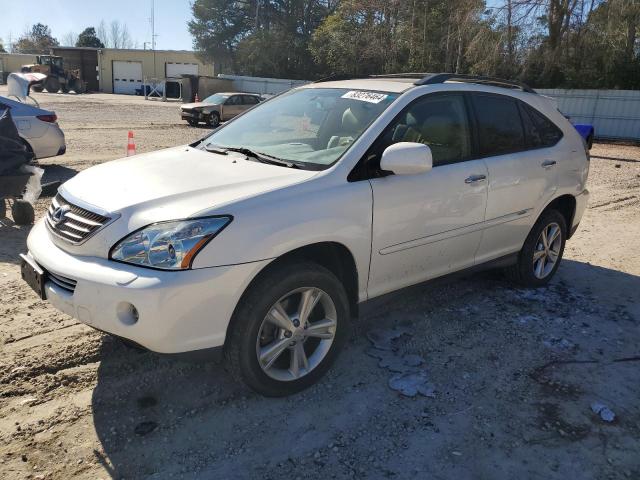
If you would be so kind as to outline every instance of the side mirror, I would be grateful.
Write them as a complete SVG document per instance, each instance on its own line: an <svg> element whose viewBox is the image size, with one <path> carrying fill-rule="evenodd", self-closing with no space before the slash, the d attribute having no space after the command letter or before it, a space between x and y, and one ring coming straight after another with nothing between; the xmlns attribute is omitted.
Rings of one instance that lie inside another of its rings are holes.
<svg viewBox="0 0 640 480"><path fill-rule="evenodd" d="M380 164L381 170L390 171L397 175L407 175L425 173L432 169L433 163L432 154L430 148L422 143L406 142L400 142L387 147L383 152Z"/></svg>

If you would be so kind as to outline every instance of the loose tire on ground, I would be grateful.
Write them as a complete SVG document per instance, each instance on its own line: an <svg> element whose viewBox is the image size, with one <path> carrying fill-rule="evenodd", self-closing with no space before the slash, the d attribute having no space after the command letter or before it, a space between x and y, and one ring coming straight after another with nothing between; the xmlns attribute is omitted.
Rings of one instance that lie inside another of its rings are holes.
<svg viewBox="0 0 640 480"><path fill-rule="evenodd" d="M14 200L12 207L12 215L14 222L18 225L28 225L34 223L34 209L32 205L28 202L23 200Z"/></svg>
<svg viewBox="0 0 640 480"><path fill-rule="evenodd" d="M276 397L296 393L316 383L331 366L348 337L349 325L349 304L344 287L335 275L320 265L308 262L298 262L275 267L257 279L241 299L230 323L225 350L226 368L235 379L261 394ZM272 361L272 367L265 366L264 352L275 346L279 342L287 346L279 347L280 354ZM309 305L315 301L311 314L297 316L303 304L303 295L308 293ZM273 323L275 318L288 325L287 320L295 326L294 333L278 327ZM299 358L300 347L308 363L293 360ZM285 318L276 314L285 310L289 312ZM331 318L335 314L335 323Z"/></svg>
<svg viewBox="0 0 640 480"><path fill-rule="evenodd" d="M516 264L504 270L508 279L525 287L540 287L546 285L555 274L561 262L567 235L567 228L564 216L556 210L548 210L543 213L532 228L518 256L518 260ZM542 231L549 233L551 238L555 233L553 226L557 226L560 236L558 241L555 237L551 243L552 248L543 253L546 248L542 239ZM547 251L549 262L554 258L553 264L543 263L541 270L537 270L540 266L540 260L547 255Z"/></svg>

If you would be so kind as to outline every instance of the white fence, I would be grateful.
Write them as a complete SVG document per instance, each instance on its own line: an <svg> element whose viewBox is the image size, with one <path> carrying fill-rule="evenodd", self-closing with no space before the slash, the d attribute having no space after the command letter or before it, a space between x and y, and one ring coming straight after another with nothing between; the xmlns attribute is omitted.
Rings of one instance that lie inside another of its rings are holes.
<svg viewBox="0 0 640 480"><path fill-rule="evenodd" d="M217 78L232 80L235 91L262 94L269 94L274 95L297 86L308 83L309 81L259 77L255 77L231 75L220 74Z"/></svg>
<svg viewBox="0 0 640 480"><path fill-rule="evenodd" d="M537 92L557 99L559 110L571 119L572 123L585 123L594 125L596 138L632 140L640 141L640 91L618 90L575 90L553 89L536 89Z"/></svg>

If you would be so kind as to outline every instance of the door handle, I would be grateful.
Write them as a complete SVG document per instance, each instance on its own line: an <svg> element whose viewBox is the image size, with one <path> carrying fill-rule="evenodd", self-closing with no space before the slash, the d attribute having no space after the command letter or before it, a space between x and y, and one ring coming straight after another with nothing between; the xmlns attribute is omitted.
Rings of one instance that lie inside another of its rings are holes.
<svg viewBox="0 0 640 480"><path fill-rule="evenodd" d="M546 160L542 162L541 166L545 168L551 167L555 165L556 165L557 162L554 160Z"/></svg>
<svg viewBox="0 0 640 480"><path fill-rule="evenodd" d="M483 181L486 179L486 175L472 175L465 179L465 183L467 184L471 184Z"/></svg>

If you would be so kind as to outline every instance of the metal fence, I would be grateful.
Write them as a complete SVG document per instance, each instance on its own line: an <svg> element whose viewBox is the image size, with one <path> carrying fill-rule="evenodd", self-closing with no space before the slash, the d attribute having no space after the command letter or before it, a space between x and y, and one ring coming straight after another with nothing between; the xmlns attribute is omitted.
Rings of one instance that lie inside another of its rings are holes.
<svg viewBox="0 0 640 480"><path fill-rule="evenodd" d="M585 123L594 125L596 138L607 139L633 140L640 141L640 91L618 90L575 90L553 89L535 89L539 93L557 99L559 111L569 117L572 123Z"/></svg>
<svg viewBox="0 0 640 480"><path fill-rule="evenodd" d="M309 81L259 77L255 77L232 75L220 74L217 78L227 79L233 81L234 90L252 93L265 94L270 94L274 95L297 86L308 83Z"/></svg>

